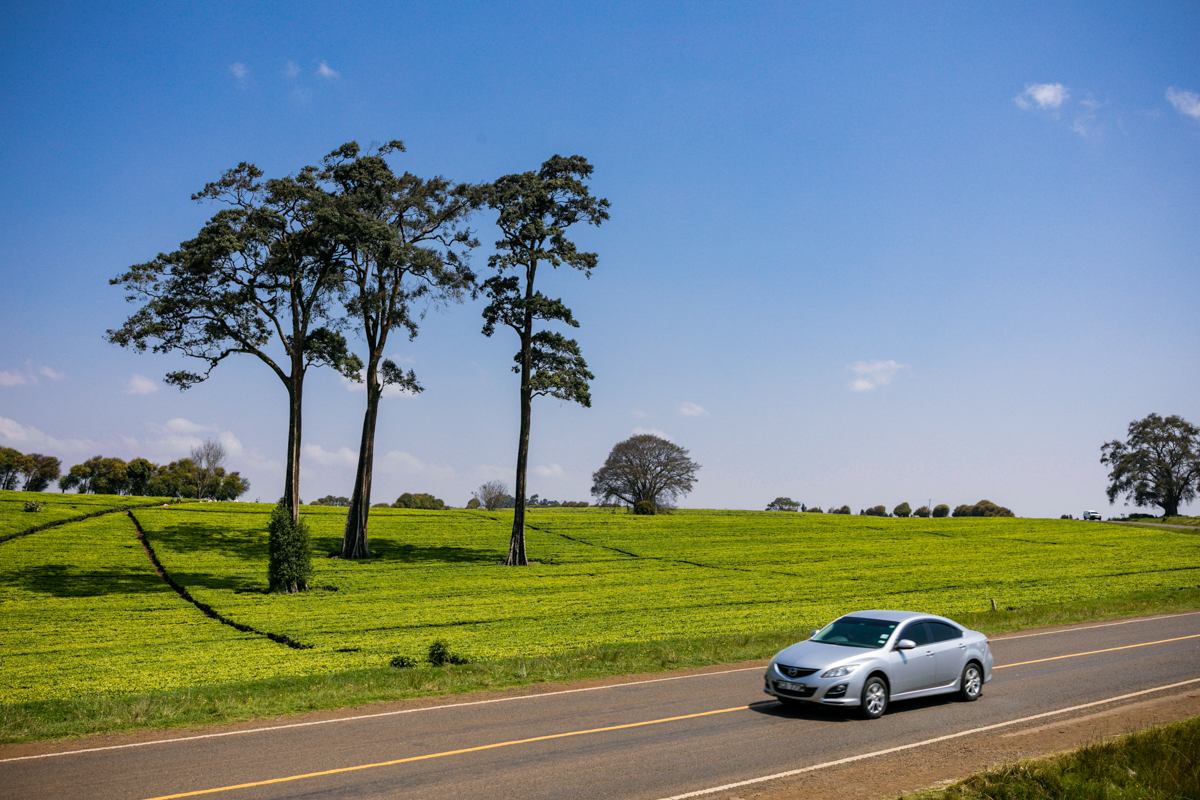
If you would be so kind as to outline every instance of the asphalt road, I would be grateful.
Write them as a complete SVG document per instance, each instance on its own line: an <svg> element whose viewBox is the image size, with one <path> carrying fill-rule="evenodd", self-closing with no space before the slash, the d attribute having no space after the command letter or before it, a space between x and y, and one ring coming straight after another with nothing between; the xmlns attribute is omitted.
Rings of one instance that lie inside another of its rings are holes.
<svg viewBox="0 0 1200 800"><path fill-rule="evenodd" d="M437 707L415 708L213 735L164 734L171 738L115 747L79 742L75 751L49 753L63 746L41 745L44 752L12 758L13 748L0 748L0 798L141 799L189 796L230 800L269 798L581 798L616 797L660 800L821 766L896 748L918 748L932 739L978 735L995 725L1013 729L1091 713L1102 705L1200 682L1200 612L1111 623L1087 623L1067 629L993 638L996 670L977 703L936 698L895 704L882 719L869 722L826 709L785 710L762 692L762 666L534 695L456 698Z"/></svg>

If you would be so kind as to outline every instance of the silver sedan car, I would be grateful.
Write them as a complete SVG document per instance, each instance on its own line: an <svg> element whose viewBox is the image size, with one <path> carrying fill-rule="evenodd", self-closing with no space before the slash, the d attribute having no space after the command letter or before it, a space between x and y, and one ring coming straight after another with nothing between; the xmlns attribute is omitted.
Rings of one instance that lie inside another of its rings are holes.
<svg viewBox="0 0 1200 800"><path fill-rule="evenodd" d="M973 701L981 695L983 684L991 680L993 658L986 635L965 628L944 617L907 611L871 610L844 615L817 632L809 639L786 648L774 656L765 674L764 691L786 705L812 703L828 706L858 707L863 716L870 719L881 717L891 701L955 692L962 700Z"/></svg>

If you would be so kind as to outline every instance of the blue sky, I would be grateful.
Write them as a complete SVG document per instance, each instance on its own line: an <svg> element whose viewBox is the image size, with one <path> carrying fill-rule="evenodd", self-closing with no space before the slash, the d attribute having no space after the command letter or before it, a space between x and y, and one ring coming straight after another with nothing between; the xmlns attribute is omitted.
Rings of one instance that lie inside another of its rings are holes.
<svg viewBox="0 0 1200 800"><path fill-rule="evenodd" d="M1200 13L1187 3L827 4L340 3L27 4L7 10L2 29L0 248L0 445L57 455L68 465L98 454L172 461L205 436L220 436L252 486L248 499L274 500L282 493L286 406L282 385L258 363L232 360L185 394L160 383L183 359L120 351L101 338L135 309L107 279L191 237L215 210L188 197L241 160L276 176L295 172L345 142L404 141L409 151L392 159L395 169L473 182L537 168L550 154L582 154L595 166L593 192L612 201L611 221L575 236L601 260L590 281L578 273L546 274L543 290L571 305L582 326L574 333L595 376L592 409L535 400L529 491L558 500L587 499L591 476L615 443L639 431L657 431L687 448L703 466L686 508L761 508L779 494L824 507L996 501L1027 517L1110 510L1099 446L1151 411L1200 423L1200 248ZM482 301L429 313L416 341L394 341L390 354L417 372L424 394L385 400L378 425L375 501L423 490L461 507L484 479L513 480L518 413L513 334L480 335ZM331 372L312 371L307 382L302 497L349 493L364 399ZM481 213L475 265L483 271L496 226Z"/></svg>

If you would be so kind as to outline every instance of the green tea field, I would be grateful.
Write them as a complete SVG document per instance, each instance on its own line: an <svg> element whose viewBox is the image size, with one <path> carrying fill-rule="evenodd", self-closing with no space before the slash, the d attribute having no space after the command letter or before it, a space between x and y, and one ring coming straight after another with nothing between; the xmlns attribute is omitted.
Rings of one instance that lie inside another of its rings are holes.
<svg viewBox="0 0 1200 800"><path fill-rule="evenodd" d="M132 694L283 676L309 676L385 667L397 655L420 661L435 639L472 662L553 654L598 645L625 645L717 635L811 629L848 610L875 607L918 609L955 616L988 610L994 597L1001 610L1200 586L1200 533L1053 519L907 519L764 512L680 511L668 516L639 517L606 509L535 509L528 515L529 568L504 568L512 512L374 510L370 519L374 559L359 563L324 557L339 547L345 509L304 507L313 534L315 573L311 592L295 596L266 595L268 505L215 503L140 508L58 526L0 543L0 704ZM0 531L14 531L67 515L66 503L124 505L129 498L81 498L76 495L41 495L49 507L38 515L20 512L21 493L0 493ZM195 600L252 631L236 629L204 614L160 579L138 538L133 517L169 576ZM270 639L265 634L284 635L300 648Z"/></svg>

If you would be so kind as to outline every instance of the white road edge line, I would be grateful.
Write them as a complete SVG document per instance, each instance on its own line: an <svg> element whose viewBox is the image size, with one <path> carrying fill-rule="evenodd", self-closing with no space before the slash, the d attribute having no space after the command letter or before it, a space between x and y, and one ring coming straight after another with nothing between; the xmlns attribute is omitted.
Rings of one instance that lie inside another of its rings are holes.
<svg viewBox="0 0 1200 800"><path fill-rule="evenodd" d="M810 772L924 746L961 737L1057 715L1085 709L1196 683L1200 683L1200 678L1189 680L1075 706L954 733L922 741L827 762L798 769L672 796L661 800L683 800Z"/></svg>
<svg viewBox="0 0 1200 800"><path fill-rule="evenodd" d="M1 763L74 755L129 748L194 741L199 740L282 730L440 710L523 700L528 700L577 693L587 692L726 674L755 670L764 670L762 666L751 667L614 684L483 700L407 709L338 718L189 736L132 743L0 759Z"/></svg>
<svg viewBox="0 0 1200 800"><path fill-rule="evenodd" d="M1142 622L1146 622L1200 614L1200 611L1194 611L1153 617L1132 619L1095 625L1068 628L1059 630L1009 636L988 637L990 642L998 642L1049 635L1053 635L1066 633Z"/></svg>

